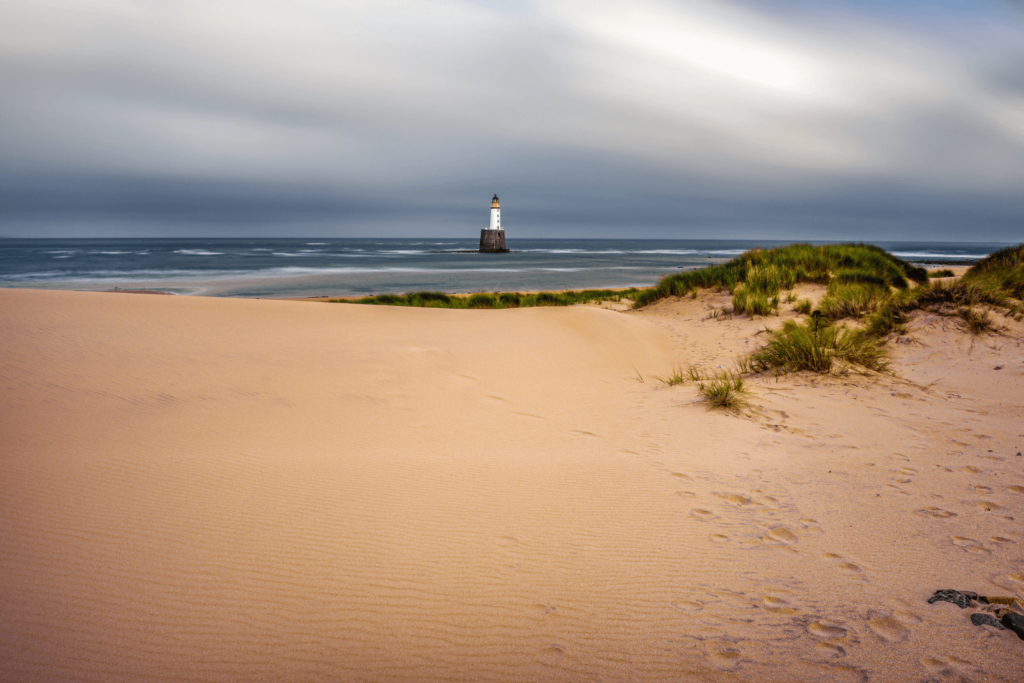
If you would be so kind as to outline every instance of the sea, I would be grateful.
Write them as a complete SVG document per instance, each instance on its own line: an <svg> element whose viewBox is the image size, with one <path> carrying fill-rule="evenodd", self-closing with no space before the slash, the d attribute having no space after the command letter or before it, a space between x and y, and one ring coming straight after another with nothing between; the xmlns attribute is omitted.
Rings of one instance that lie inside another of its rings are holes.
<svg viewBox="0 0 1024 683"><path fill-rule="evenodd" d="M788 241L752 240L697 240L509 239L510 254L476 254L477 239L431 238L401 239L357 238L305 238L295 239L0 239L0 287L84 290L147 289L177 294L253 298L348 296L428 290L450 292L511 291L638 287L653 285L664 275L723 262L755 247L766 248L792 243ZM925 242L875 242L878 246L912 263L936 267L969 264L1009 244Z"/></svg>

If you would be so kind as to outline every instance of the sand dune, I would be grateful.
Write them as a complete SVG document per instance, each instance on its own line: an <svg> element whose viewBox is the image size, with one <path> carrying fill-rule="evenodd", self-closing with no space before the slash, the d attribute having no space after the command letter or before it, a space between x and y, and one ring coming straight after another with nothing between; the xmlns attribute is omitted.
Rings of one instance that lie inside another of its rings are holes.
<svg viewBox="0 0 1024 683"><path fill-rule="evenodd" d="M714 296L660 303L636 314L586 307L491 311L424 310L285 302L0 290L2 457L0 484L0 676L5 680L467 680L921 680L938 677L1018 681L1024 644L1009 632L970 625L969 610L925 601L937 588L1024 595L1024 430L1024 336L1016 322L1004 336L968 337L939 320L921 318L895 352L899 378L795 378L756 385L751 408L741 417L706 410L691 387L664 388L653 378L682 363L725 364L761 342L765 321L705 319Z"/></svg>

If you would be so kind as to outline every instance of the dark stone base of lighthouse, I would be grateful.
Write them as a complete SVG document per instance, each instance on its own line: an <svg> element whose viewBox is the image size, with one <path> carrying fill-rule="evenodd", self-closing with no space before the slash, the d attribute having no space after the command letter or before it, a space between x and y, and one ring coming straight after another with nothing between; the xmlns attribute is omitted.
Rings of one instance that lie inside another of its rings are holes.
<svg viewBox="0 0 1024 683"><path fill-rule="evenodd" d="M504 230L495 230L483 229L481 232L479 252L484 253L508 253L509 251L506 246L505 235Z"/></svg>

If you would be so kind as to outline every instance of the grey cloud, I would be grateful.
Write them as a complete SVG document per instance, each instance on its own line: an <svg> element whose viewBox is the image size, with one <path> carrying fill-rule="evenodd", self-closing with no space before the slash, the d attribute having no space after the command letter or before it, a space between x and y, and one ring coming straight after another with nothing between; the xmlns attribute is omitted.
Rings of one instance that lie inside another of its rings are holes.
<svg viewBox="0 0 1024 683"><path fill-rule="evenodd" d="M766 2L517 2L295 2L142 3L125 0L68 0L56 13L24 0L12 0L0 8L0 229L78 215L220 223L240 235L247 224L304 223L335 231L362 229L371 220L378 230L435 230L474 221L480 197L496 190L516 199L525 224L573 232L583 225L627 225L652 235L718 225L739 231L800 225L800 230L848 231L902 221L923 231L931 220L950 236L974 215L993 236L1024 217L1018 198L1024 194L1024 92L1019 78L1024 28L1005 25L1005 9L983 3L955 3L962 46L928 22L926 31L883 8L837 2L780 8ZM916 10L940 16L924 2Z"/></svg>

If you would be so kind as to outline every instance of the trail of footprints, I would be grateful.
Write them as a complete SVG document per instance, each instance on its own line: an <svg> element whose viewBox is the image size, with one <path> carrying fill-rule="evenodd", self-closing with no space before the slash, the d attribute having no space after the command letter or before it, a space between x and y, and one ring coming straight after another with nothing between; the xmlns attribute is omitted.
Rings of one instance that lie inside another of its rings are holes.
<svg viewBox="0 0 1024 683"><path fill-rule="evenodd" d="M944 503L945 507L928 505L915 509L914 513L937 521L953 519L972 511L984 513L999 513L1009 521L1014 521L1014 516L1005 514L1008 503L999 499L1004 491L1012 496L1016 494L1024 494L1024 486L999 482L1000 471L990 472L984 467L973 465L950 466L936 463L936 472L958 476L967 475L967 480L959 486L945 486L941 488L945 493L961 491L966 494L965 498ZM987 555L1006 544L1015 544L1017 540L1001 535L990 535L983 541L971 537L954 534L949 535L951 545L971 554ZM895 470L894 480L899 484L914 484L914 475L920 473L910 466ZM992 463L1006 462L1004 457L986 454L975 457ZM889 483L886 488L906 494L904 490ZM928 497L935 499L944 499L943 494L927 493ZM965 453L953 453L950 457L964 457ZM986 481L978 481L983 475ZM960 512L951 510L946 507L952 507Z"/></svg>
<svg viewBox="0 0 1024 683"><path fill-rule="evenodd" d="M793 585L791 591L775 585L766 595L747 595L710 586L695 587L670 605L682 615L700 615L703 625L720 633L714 637L692 636L692 646L702 653L706 661L722 671L736 671L747 664L754 666L766 664L760 655L744 653L744 639L753 637L749 629L759 630L758 639L764 640L764 627L770 624L779 635L780 652L791 647L798 650L797 642L809 638L822 661L841 661L851 646L878 641L899 644L911 638L915 627L923 621L910 604L895 604L837 618L822 617L823 608ZM800 516L796 506L787 502L786 491L768 490L760 471L754 470L746 477L738 477L731 490L708 490L722 483L709 476L679 472L669 472L680 484L692 486L675 491L691 518L708 525L708 538L713 544L738 548L776 548L785 552L800 552L801 538L824 533L816 520ZM932 504L920 507L913 511L938 523L953 519L973 508L977 513L994 513L1005 507L997 498L1004 491L1011 496L1024 495L1024 485L977 479L986 472L984 467L966 465L954 468L936 464L937 472L966 475L971 479L962 490L971 499L964 504L940 503L961 513ZM979 665L952 656L923 658L919 663L928 674L946 677L980 673ZM870 584L872 571L864 562L833 553L824 553L820 557L835 572L849 580ZM971 537L950 533L950 545L970 554L989 555L993 548L1013 546L1018 540L994 534L981 541ZM895 467L889 490L910 496L904 487L913 487L921 472L915 467ZM846 670L837 664L826 678L840 680L849 674L852 680L861 680L857 669ZM1008 577L1017 587L1024 588L1024 571ZM942 499L941 495L910 488L914 495ZM994 456L981 456L992 463L1002 459Z"/></svg>
<svg viewBox="0 0 1024 683"><path fill-rule="evenodd" d="M808 518L796 518L797 513L794 506L782 503L780 497L786 494L758 488L743 492L717 490L704 495L705 502L703 506L690 508L688 515L698 521L715 523L716 529L708 535L709 539L718 544L733 544L749 547L772 546L795 552L794 546L799 544L801 536L823 533L816 520ZM685 482L712 481L707 477L696 477L680 472L670 472L670 475ZM695 499L699 496L694 490L680 489L675 494L684 499ZM755 471L751 476L760 480L760 472Z"/></svg>
<svg viewBox="0 0 1024 683"><path fill-rule="evenodd" d="M913 604L885 599L867 608L839 616L830 613L830 608L804 591L796 578L789 585L775 583L761 595L746 594L704 584L681 592L670 606L684 618L699 618L704 629L717 635L687 637L691 647L716 669L732 672L766 666L763 652L745 651L748 643L766 644L766 628L770 625L775 656L786 659L786 667L798 659L804 664L825 667L818 673L825 680L863 680L864 671L843 665L851 648L881 642L899 644L911 638L915 627L924 622ZM675 491L690 518L708 525L708 538L714 544L739 548L773 548L786 552L800 552L802 538L825 533L816 519L803 517L784 491L768 490L758 470L733 483L754 484L747 490L706 490L722 483L708 476L669 472L679 483L693 486ZM863 561L827 551L816 557L844 580L870 585L873 571ZM922 659L921 665L929 673L975 674L980 670L971 662L950 657ZM968 537L951 536L951 543L970 553L988 553L984 545ZM898 477L911 478L919 472L907 466L895 472ZM988 538L989 543L1012 543L1011 539L995 536ZM929 516L945 519L945 513L934 508ZM1018 579L1024 584L1024 571Z"/></svg>

